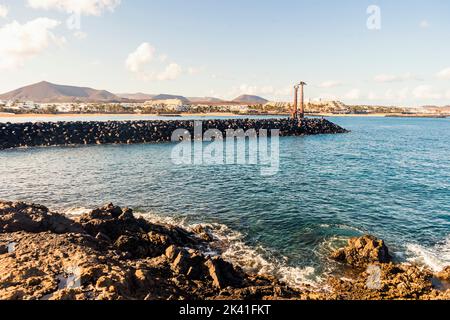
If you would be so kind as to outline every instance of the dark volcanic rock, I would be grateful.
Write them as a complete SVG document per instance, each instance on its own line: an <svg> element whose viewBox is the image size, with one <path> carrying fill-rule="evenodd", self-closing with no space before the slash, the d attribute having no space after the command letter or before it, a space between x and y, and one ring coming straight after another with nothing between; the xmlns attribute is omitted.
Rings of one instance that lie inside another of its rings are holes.
<svg viewBox="0 0 450 320"><path fill-rule="evenodd" d="M435 299L431 297L440 295L433 289L432 280L432 273L428 270L410 265L396 265L392 263L387 263L381 264L377 263L372 266L377 268L379 273L379 283L371 283L370 273L366 271L359 274L356 278L351 281L345 279L333 278L330 283L335 292L332 296L336 299L353 300L379 300L383 299L387 300L406 299Z"/></svg>
<svg viewBox="0 0 450 320"><path fill-rule="evenodd" d="M234 268L231 264L218 257L211 258L206 263L210 275L213 280L213 285L221 289L228 287L242 287L244 279L245 278L243 272Z"/></svg>
<svg viewBox="0 0 450 320"><path fill-rule="evenodd" d="M227 288L230 297L238 295L245 299L246 294L254 294L254 290L234 292L247 286L258 287L259 283L234 266L218 257L210 258L203 254L198 248L206 247L208 242L185 230L174 226L151 223L143 219L134 217L132 210L109 205L84 214L73 220L56 213L51 213L46 207L21 203L0 202L1 231L0 236L0 275L0 299L54 299L58 300L117 299L181 299L185 300L212 299L219 297L221 289ZM64 285L72 275L78 281L76 287L68 287ZM13 253L8 253L8 246L12 243L16 244Z"/></svg>
<svg viewBox="0 0 450 320"><path fill-rule="evenodd" d="M20 202L16 203L10 202L0 202L0 232L8 233L12 232L23 231L34 233L49 231L57 233L80 232L82 229L80 225L60 214L51 212L45 207L38 205L30 205Z"/></svg>
<svg viewBox="0 0 450 320"><path fill-rule="evenodd" d="M391 257L388 249L383 240L380 240L370 235L366 235L358 238L349 239L348 246L333 253L332 258L336 260L353 266L364 267L369 264L378 262L383 263L387 263L391 261Z"/></svg>
<svg viewBox="0 0 450 320"><path fill-rule="evenodd" d="M208 256L204 250L210 244L199 236L177 227L152 223L134 216L132 210L109 205L92 211L72 220L60 214L52 213L43 206L20 203L0 202L0 300L36 299L65 300L115 300L120 299L175 300L234 299L244 300L287 299L450 299L450 290L440 291L433 286L433 274L426 269L411 265L399 265L391 263L379 263L387 260L388 252L383 242L369 236L350 240L348 248L337 255L341 259L359 267L370 261L372 269L356 273L354 278L350 280L332 276L326 283L332 291L319 291L312 288L293 289L268 275L249 275L239 268L221 258ZM448 268L441 273L441 279L448 279ZM205 229L197 228L196 232L205 233ZM379 279L370 274L374 269Z"/></svg>

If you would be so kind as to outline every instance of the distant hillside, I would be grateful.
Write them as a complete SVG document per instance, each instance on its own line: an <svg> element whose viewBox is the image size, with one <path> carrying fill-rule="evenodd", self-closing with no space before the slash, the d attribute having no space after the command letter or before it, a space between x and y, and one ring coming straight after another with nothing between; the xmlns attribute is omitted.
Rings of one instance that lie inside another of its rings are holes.
<svg viewBox="0 0 450 320"><path fill-rule="evenodd" d="M444 107L436 106L424 106L420 108L422 108L432 112L439 113L449 113L450 115L450 106L442 106Z"/></svg>
<svg viewBox="0 0 450 320"><path fill-rule="evenodd" d="M261 97L252 95L242 95L233 100L233 102L249 104L265 104L269 102L269 101Z"/></svg>
<svg viewBox="0 0 450 320"><path fill-rule="evenodd" d="M190 101L193 103L224 103L225 101L221 99L212 97L188 97L189 101Z"/></svg>
<svg viewBox="0 0 450 320"><path fill-rule="evenodd" d="M28 100L36 102L46 103L55 102L114 102L124 100L119 97L105 90L96 90L91 88L59 85L43 81L39 83L28 86L0 95L0 100L17 100L24 101Z"/></svg>
<svg viewBox="0 0 450 320"><path fill-rule="evenodd" d="M190 103L189 99L183 96L174 95L164 94L158 94L160 95L153 96L152 100L162 100L177 99L181 100L183 103L188 104Z"/></svg>
<svg viewBox="0 0 450 320"><path fill-rule="evenodd" d="M156 96L154 95L142 93L137 93L131 94L125 93L123 94L117 94L119 97L132 100L141 100L139 101L147 100L151 100Z"/></svg>

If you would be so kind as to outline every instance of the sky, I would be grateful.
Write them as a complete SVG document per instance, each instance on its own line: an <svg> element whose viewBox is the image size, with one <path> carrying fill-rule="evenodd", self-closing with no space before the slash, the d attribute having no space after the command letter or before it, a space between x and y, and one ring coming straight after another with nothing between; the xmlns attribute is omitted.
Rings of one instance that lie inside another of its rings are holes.
<svg viewBox="0 0 450 320"><path fill-rule="evenodd" d="M213 96L230 100L241 94L254 94L278 101L291 101L293 85L302 80L308 83L305 94L308 100L340 100L349 104L393 105L410 106L450 104L450 1L445 0L157 0L0 0L0 93L44 80L59 84L93 87L117 93L129 93L142 92L152 94L165 93L189 96Z"/></svg>

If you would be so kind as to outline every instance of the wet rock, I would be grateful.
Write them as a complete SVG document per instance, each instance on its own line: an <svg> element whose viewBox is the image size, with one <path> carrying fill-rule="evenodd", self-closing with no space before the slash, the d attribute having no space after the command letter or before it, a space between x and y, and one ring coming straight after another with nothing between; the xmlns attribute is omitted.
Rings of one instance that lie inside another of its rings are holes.
<svg viewBox="0 0 450 320"><path fill-rule="evenodd" d="M192 230L198 237L208 242L210 242L214 241L214 237L210 230L208 228L201 225L198 225Z"/></svg>
<svg viewBox="0 0 450 320"><path fill-rule="evenodd" d="M391 257L388 249L383 240L380 240L375 237L368 235L357 238L353 238L348 241L348 245L345 248L338 250L332 254L332 259L357 267L364 267L369 264L378 262L383 263L387 263L391 261Z"/></svg>

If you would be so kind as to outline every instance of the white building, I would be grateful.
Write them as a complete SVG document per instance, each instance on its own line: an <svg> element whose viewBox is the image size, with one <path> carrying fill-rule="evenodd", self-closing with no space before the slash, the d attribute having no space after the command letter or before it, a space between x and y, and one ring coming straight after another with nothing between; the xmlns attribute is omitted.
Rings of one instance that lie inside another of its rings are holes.
<svg viewBox="0 0 450 320"><path fill-rule="evenodd" d="M248 105L228 105L230 106L225 106L232 112L238 112L245 113L250 111L250 109Z"/></svg>
<svg viewBox="0 0 450 320"><path fill-rule="evenodd" d="M32 101L28 101L24 102L12 102L9 107L9 108L19 110L28 110L26 111L34 110L39 108L39 105L35 103Z"/></svg>
<svg viewBox="0 0 450 320"><path fill-rule="evenodd" d="M182 100L178 99L169 99L165 100L155 100L147 101L144 103L144 107L150 107L154 108L158 110L165 110L179 112L187 111L189 110L189 106L184 104Z"/></svg>
<svg viewBox="0 0 450 320"><path fill-rule="evenodd" d="M289 109L291 107L291 103L287 102L274 101L270 101L264 105L264 108L272 108L270 107L282 108Z"/></svg>

